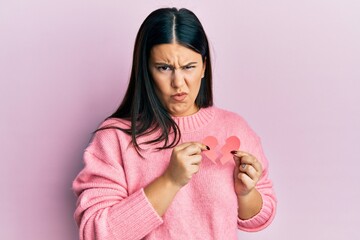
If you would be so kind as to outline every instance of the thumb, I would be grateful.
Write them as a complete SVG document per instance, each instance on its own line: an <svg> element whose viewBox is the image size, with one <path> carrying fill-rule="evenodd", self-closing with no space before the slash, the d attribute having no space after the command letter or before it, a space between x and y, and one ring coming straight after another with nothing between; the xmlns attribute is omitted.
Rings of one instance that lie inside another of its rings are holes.
<svg viewBox="0 0 360 240"><path fill-rule="evenodd" d="M237 156L233 155L233 157L236 167L239 168L240 164L240 158Z"/></svg>

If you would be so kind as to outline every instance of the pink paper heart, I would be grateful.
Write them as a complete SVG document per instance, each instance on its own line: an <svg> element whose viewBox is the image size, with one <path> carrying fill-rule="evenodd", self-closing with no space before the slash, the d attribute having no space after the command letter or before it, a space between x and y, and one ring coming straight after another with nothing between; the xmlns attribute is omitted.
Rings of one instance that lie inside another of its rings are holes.
<svg viewBox="0 0 360 240"><path fill-rule="evenodd" d="M218 144L218 140L213 136L208 136L201 142L206 145L210 147L210 150L206 151L203 152L204 155L213 162L216 163L217 159L221 158L220 159L220 161L223 165L225 164L229 161L233 159L232 155L230 151L239 149L240 147L240 140L236 136L232 136L226 139L226 143L225 144L221 149L220 151L216 151L216 147Z"/></svg>
<svg viewBox="0 0 360 240"><path fill-rule="evenodd" d="M231 136L226 140L226 144L220 149L222 156L220 159L220 161L223 165L228 162L228 161L233 159L233 155L230 152L233 150L238 150L240 147L240 139L235 136Z"/></svg>
<svg viewBox="0 0 360 240"><path fill-rule="evenodd" d="M202 141L203 143L204 144L210 147L210 150L203 152L205 156L213 162L216 163L216 160L218 156L217 151L216 153L215 148L218 144L218 142L216 138L212 136L208 136Z"/></svg>

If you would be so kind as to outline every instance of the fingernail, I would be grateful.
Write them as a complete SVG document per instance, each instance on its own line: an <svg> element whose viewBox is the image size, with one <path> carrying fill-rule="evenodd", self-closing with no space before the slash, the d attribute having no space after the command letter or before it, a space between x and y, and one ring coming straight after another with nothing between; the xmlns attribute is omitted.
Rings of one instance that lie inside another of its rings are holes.
<svg viewBox="0 0 360 240"><path fill-rule="evenodd" d="M242 165L241 163L241 166L244 170L246 166L246 165L244 162Z"/></svg>
<svg viewBox="0 0 360 240"><path fill-rule="evenodd" d="M210 147L206 145L206 149L209 150L210 150Z"/></svg>
<svg viewBox="0 0 360 240"><path fill-rule="evenodd" d="M234 150L229 153L233 154L236 154L238 152Z"/></svg>

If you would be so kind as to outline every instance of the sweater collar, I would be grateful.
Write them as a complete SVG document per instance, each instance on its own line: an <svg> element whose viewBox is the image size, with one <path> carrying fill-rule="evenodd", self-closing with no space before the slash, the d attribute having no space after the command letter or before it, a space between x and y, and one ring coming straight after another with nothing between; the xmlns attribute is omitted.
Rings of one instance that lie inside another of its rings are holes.
<svg viewBox="0 0 360 240"><path fill-rule="evenodd" d="M183 133L197 131L206 127L211 120L212 120L215 114L214 113L214 107L208 107L206 108L201 108L199 111L192 115L181 117L172 117L173 119L179 127L182 134Z"/></svg>

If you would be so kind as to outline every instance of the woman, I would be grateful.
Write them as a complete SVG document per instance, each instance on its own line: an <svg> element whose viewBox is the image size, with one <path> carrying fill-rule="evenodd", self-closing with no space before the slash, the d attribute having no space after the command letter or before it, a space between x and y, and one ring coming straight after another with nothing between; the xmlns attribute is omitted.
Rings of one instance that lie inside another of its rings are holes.
<svg viewBox="0 0 360 240"><path fill-rule="evenodd" d="M236 114L213 107L211 64L208 42L202 26L197 17L191 11L184 9L167 8L154 11L145 20L141 26L136 39L130 81L126 94L120 107L98 129L84 154L85 166L73 183L73 188L78 197L77 208L74 216L80 228L80 239L88 240L123 239L237 239L237 229L248 231L258 231L269 225L275 214L276 201L271 182L268 178L268 164L261 147L260 140L241 117ZM228 146L226 141L232 136L241 140L241 149L231 149L230 161L220 163L218 159L221 146ZM209 142L204 139L212 139L212 149L204 144Z"/></svg>

